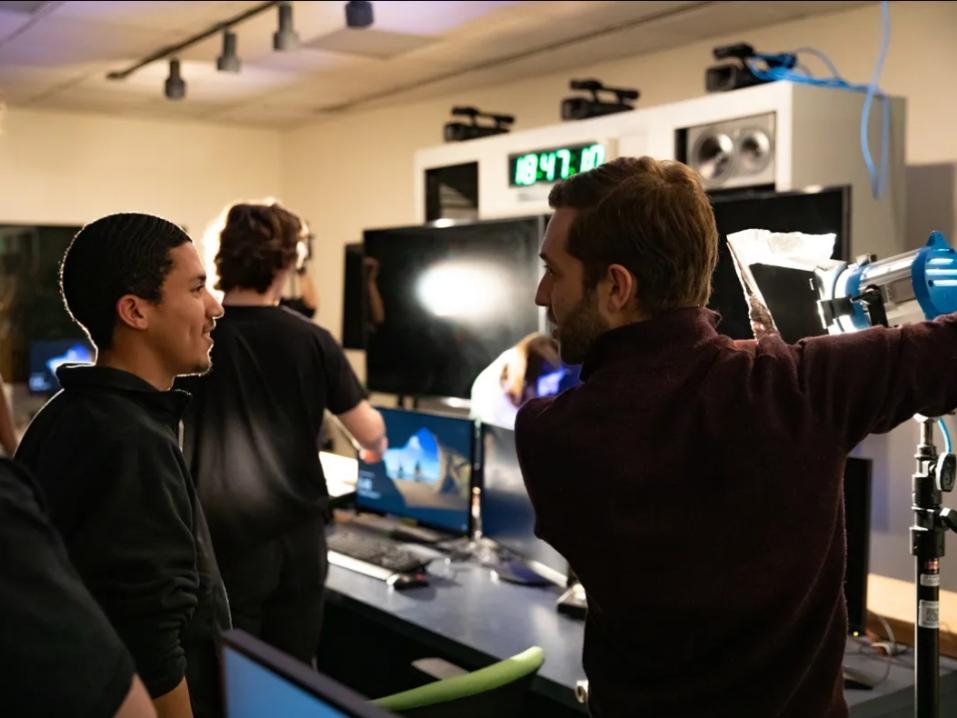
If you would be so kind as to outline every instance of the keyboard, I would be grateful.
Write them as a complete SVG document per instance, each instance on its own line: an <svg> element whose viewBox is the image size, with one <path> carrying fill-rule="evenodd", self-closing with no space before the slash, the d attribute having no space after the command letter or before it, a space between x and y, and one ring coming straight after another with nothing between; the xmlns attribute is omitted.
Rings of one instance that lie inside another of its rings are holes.
<svg viewBox="0 0 957 718"><path fill-rule="evenodd" d="M340 526L327 537L327 545L329 550L381 567L395 573L404 573L416 571L424 567L428 561L409 551L400 548L391 540L359 530L350 530Z"/></svg>

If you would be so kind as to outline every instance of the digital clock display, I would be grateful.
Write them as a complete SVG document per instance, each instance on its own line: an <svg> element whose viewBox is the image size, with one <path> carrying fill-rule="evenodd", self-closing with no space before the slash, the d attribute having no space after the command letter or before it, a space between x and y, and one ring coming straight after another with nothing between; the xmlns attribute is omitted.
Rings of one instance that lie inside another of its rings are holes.
<svg viewBox="0 0 957 718"><path fill-rule="evenodd" d="M562 147L509 155L509 183L511 187L526 187L541 183L553 183L567 178L575 174L593 169L605 162L605 148L603 144L588 144Z"/></svg>

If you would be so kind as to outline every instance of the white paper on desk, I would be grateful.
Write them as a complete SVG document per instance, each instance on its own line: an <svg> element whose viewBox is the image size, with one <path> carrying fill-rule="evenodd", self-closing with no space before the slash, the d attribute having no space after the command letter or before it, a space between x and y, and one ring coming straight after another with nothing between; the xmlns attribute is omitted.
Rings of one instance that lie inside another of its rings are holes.
<svg viewBox="0 0 957 718"><path fill-rule="evenodd" d="M820 269L831 269L843 263L831 259L836 235L832 233L815 235L798 232L778 233L760 229L749 229L727 235L728 246L736 272L743 289L745 301L749 308L749 315L755 335L777 331L771 312L751 269L755 265L767 265L813 272Z"/></svg>

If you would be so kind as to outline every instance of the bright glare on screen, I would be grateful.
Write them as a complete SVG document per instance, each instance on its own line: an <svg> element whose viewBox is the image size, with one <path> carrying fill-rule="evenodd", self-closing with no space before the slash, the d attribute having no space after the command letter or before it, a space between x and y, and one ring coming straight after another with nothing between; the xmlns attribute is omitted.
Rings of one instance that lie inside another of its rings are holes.
<svg viewBox="0 0 957 718"><path fill-rule="evenodd" d="M505 308L500 306L506 293L506 287L500 275L500 269L487 265L464 262L445 262L430 268L420 277L416 293L422 305L437 316L475 320L490 319Z"/></svg>

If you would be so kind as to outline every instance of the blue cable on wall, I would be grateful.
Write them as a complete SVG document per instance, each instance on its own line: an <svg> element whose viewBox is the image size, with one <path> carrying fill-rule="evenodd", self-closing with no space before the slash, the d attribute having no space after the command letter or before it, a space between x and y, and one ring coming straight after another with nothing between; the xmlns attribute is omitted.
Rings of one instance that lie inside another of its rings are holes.
<svg viewBox="0 0 957 718"><path fill-rule="evenodd" d="M765 63L766 67L759 67L753 59L747 60L748 68L757 78L768 81L781 80L810 85L866 93L862 109L860 127L860 142L862 155L867 168L873 197L879 200L886 188L890 147L890 100L879 88L879 80L886 58L890 34L889 1L881 0L883 30L877 59L870 82L866 84L850 83L843 77L836 66L825 53L813 47L802 47L790 55L794 59L800 54L810 54L822 61L831 73L830 77L818 78L811 76L809 72L801 73L783 66L781 62L782 55L757 54L754 58ZM871 108L875 97L881 99L882 115L880 166L876 167L870 148L868 133Z"/></svg>

